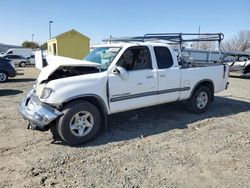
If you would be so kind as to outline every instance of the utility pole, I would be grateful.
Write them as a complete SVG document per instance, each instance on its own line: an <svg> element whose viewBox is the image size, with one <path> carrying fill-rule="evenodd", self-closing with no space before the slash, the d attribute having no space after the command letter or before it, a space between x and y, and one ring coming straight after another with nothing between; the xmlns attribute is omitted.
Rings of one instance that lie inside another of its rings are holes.
<svg viewBox="0 0 250 188"><path fill-rule="evenodd" d="M201 28L199 24L198 35L198 40L200 37L200 30ZM199 45L200 41L198 41L198 48L199 50Z"/></svg>
<svg viewBox="0 0 250 188"><path fill-rule="evenodd" d="M53 22L54 21L49 21L49 38L51 38L51 25Z"/></svg>
<svg viewBox="0 0 250 188"><path fill-rule="evenodd" d="M32 42L34 42L34 34L32 34Z"/></svg>

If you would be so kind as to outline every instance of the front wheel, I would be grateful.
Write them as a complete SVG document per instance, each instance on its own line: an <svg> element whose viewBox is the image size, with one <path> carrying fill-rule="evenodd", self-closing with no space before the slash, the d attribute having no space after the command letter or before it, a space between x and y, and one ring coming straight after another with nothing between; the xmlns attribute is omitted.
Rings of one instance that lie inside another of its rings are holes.
<svg viewBox="0 0 250 188"><path fill-rule="evenodd" d="M2 82L6 82L8 80L8 76L5 72L1 71L0 72L0 84Z"/></svg>
<svg viewBox="0 0 250 188"><path fill-rule="evenodd" d="M66 142L68 144L73 146L82 144L87 142L95 137L98 133L101 127L101 122L102 118L101 114L99 110L96 106L89 102L85 101L77 101L75 102L69 103L69 104L65 106L63 111L64 115L59 119L57 123L56 128L62 140Z"/></svg>
<svg viewBox="0 0 250 188"><path fill-rule="evenodd" d="M211 102L212 96L212 94L211 89L205 86L200 86L202 87L197 88L192 95L192 96L188 101L187 107L191 112L199 114L204 112L207 111L208 108Z"/></svg>

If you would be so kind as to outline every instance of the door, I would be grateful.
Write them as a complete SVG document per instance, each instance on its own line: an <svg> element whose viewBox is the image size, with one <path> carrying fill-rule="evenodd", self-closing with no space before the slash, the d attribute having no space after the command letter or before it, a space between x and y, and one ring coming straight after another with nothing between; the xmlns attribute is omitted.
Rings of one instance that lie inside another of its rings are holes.
<svg viewBox="0 0 250 188"><path fill-rule="evenodd" d="M20 61L19 60L19 56L15 55L6 55L5 58L7 58L11 60L15 65L19 65Z"/></svg>
<svg viewBox="0 0 250 188"><path fill-rule="evenodd" d="M174 65L173 59L170 50L166 47L154 47L154 50L158 68L158 82L159 86L158 97L158 103L162 103L175 101L178 100L181 89L180 86L180 70L178 65Z"/></svg>
<svg viewBox="0 0 250 188"><path fill-rule="evenodd" d="M109 95L110 109L112 113L134 109L152 105L157 102L157 71L152 68L152 62L150 53L147 47L142 46L140 47L131 47L126 50L118 61L116 65L118 68L109 74L108 78L109 88ZM120 67L124 71L118 71Z"/></svg>
<svg viewBox="0 0 250 188"><path fill-rule="evenodd" d="M57 55L57 48L56 43L53 43L53 55Z"/></svg>

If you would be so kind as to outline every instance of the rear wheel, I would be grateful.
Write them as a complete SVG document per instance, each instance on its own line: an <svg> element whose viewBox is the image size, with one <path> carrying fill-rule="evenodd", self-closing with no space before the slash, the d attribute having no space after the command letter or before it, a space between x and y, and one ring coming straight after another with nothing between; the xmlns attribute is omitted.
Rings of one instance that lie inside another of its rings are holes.
<svg viewBox="0 0 250 188"><path fill-rule="evenodd" d="M187 106L190 111L197 114L205 112L208 108L211 102L212 96L212 94L211 89L205 86L200 86L200 87L196 89L192 95L192 96L188 101L188 102Z"/></svg>
<svg viewBox="0 0 250 188"><path fill-rule="evenodd" d="M101 122L102 118L101 114L99 110L96 106L89 102L85 101L77 101L75 102L69 103L69 104L65 106L63 111L64 115L58 120L56 127L56 129L58 133L62 140L66 142L68 144L73 146L82 144L94 138L98 133L101 127Z"/></svg>
<svg viewBox="0 0 250 188"><path fill-rule="evenodd" d="M20 62L19 66L21 67L25 67L26 65L26 63L24 62Z"/></svg>
<svg viewBox="0 0 250 188"><path fill-rule="evenodd" d="M8 76L7 73L3 72L5 71L0 71L0 82L6 82L8 80Z"/></svg>

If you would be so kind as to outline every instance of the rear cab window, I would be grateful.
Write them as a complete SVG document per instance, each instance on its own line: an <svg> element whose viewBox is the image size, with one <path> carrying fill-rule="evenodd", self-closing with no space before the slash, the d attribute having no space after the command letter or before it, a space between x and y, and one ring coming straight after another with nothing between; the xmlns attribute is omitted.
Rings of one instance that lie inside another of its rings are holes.
<svg viewBox="0 0 250 188"><path fill-rule="evenodd" d="M158 69L166 69L172 67L174 63L173 62L172 54L171 54L170 50L166 47L154 47L154 51L156 58Z"/></svg>

